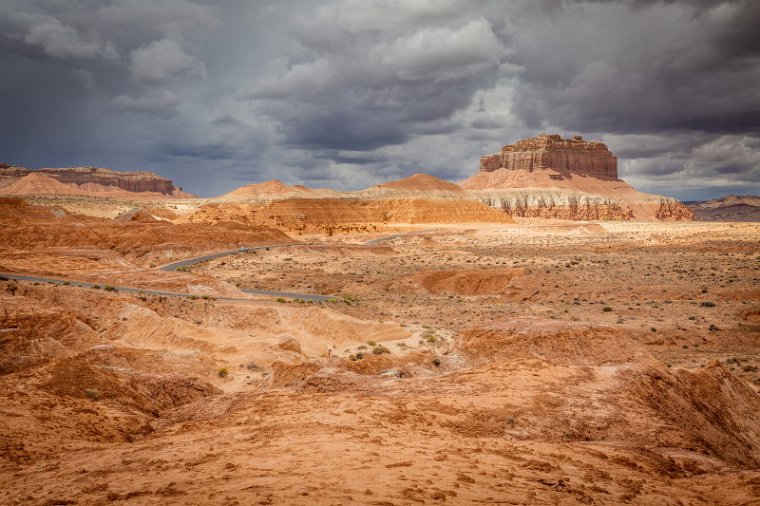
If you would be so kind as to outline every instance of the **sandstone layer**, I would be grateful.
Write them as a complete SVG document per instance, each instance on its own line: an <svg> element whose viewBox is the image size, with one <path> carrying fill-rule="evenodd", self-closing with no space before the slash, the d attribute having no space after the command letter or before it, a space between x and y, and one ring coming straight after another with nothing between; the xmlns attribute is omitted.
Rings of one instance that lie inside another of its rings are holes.
<svg viewBox="0 0 760 506"><path fill-rule="evenodd" d="M0 272L30 272L56 274L70 266L86 275L90 275L100 270L122 266L127 262L139 265L161 264L203 252L264 244L293 242L291 238L279 230L262 226L245 226L233 223L218 223L212 226L194 223L174 224L167 221L151 219L137 210L119 221L71 214L62 209L30 205L20 199L0 198ZM38 260L30 263L29 256L32 251ZM62 258L71 258L70 263Z"/></svg>
<svg viewBox="0 0 760 506"><path fill-rule="evenodd" d="M351 193L362 198L416 198L439 199L462 199L467 197L464 189L454 183L426 174L418 173L399 180L394 180Z"/></svg>
<svg viewBox="0 0 760 506"><path fill-rule="evenodd" d="M188 219L193 222L214 223L227 221L252 225L261 225L275 227L285 231L303 232L325 232L329 233L379 230L387 226L404 224L469 223L511 223L512 219L507 214L472 200L396 199L364 199L332 198L312 199L303 198L274 201L264 204L229 204L215 203L204 205Z"/></svg>

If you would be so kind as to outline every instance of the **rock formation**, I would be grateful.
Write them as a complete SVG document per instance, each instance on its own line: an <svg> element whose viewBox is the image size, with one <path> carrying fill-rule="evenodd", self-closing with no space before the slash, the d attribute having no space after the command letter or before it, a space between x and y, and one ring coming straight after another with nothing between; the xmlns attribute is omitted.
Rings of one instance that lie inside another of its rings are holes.
<svg viewBox="0 0 760 506"><path fill-rule="evenodd" d="M492 172L502 168L513 170L525 170L529 172L542 169L551 169L561 173L572 173L602 178L617 179L617 159L609 150L606 145L600 142L586 141L580 136L576 136L570 139L564 139L559 135L543 134L537 137L521 140L511 145L504 146L499 153L480 158L480 172Z"/></svg>
<svg viewBox="0 0 760 506"><path fill-rule="evenodd" d="M603 143L584 140L580 135L566 140L559 135L544 134L533 138L525 139L504 147L497 154L481 157L479 169L474 175L459 184L490 206L502 209L512 216L588 220L692 220L692 212L682 203L675 199L640 192L617 176L617 159Z"/></svg>
<svg viewBox="0 0 760 506"><path fill-rule="evenodd" d="M31 174L46 176L66 185L76 185L80 187L91 185L116 188L135 193L157 193L165 196L184 197L192 196L183 192L181 188L176 187L170 179L164 178L148 171L117 171L105 168L89 167L57 168L45 168L37 170L33 170L22 167L0 164L0 188L6 187Z"/></svg>

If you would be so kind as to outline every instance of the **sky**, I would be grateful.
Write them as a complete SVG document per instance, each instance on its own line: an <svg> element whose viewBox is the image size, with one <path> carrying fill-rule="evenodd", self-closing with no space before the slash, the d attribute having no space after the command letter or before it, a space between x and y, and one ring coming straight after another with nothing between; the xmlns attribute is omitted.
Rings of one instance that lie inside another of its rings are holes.
<svg viewBox="0 0 760 506"><path fill-rule="evenodd" d="M620 177L642 190L695 201L727 194L760 194L760 2L753 0L594 0L337 0L333 1L47 0L0 0L0 161L35 168L91 165L124 170L151 170L202 196L218 195L241 185L277 178L287 183L352 190L423 171L456 182L476 172L479 158L523 138L546 132L604 141L618 157Z"/></svg>

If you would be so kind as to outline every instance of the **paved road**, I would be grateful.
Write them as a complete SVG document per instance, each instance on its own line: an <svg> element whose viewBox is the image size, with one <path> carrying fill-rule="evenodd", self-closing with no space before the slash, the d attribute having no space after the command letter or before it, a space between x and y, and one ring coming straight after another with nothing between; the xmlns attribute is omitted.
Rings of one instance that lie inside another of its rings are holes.
<svg viewBox="0 0 760 506"><path fill-rule="evenodd" d="M253 247L244 247L211 254L204 255L190 258L180 261L175 262L159 267L159 270L166 271L175 271L182 267L185 267L197 264L205 261L255 250L266 250L274 248L277 248L308 245L311 243L287 243L285 244L277 244Z"/></svg>
<svg viewBox="0 0 760 506"><path fill-rule="evenodd" d="M205 261L250 251L297 246L309 246L318 245L322 243L287 243L250 247L246 247L194 257L164 265L157 269L168 272L176 271L180 268L194 265ZM96 286L105 286L104 283L89 282L7 273L0 273L0 278L14 279L15 280L90 288ZM242 292L255 295L292 299L298 299L315 302L322 302L328 300L331 296L278 291L241 289ZM156 290L140 288L119 286L112 287L121 292L174 297L200 297L196 294ZM402 236L429 232L435 229L415 231L390 235L366 241L364 245L370 246ZM217 300L230 301L251 301L251 299L224 297L213 297Z"/></svg>
<svg viewBox="0 0 760 506"><path fill-rule="evenodd" d="M107 285L102 283L68 280L28 275L24 275L5 273L0 273L0 278L12 279L20 281L24 281L62 285L89 288L96 286L104 287ZM276 297L307 300L317 302L321 302L329 299L329 296L309 294L304 294L263 290L240 290L246 293ZM181 292L177 292L111 285L117 290L121 292L151 295L177 297L202 297L202 295ZM251 302L252 299L228 297L221 297L213 296L213 299L227 301L242 301Z"/></svg>
<svg viewBox="0 0 760 506"><path fill-rule="evenodd" d="M170 272L206 261L223 257L252 251L297 246L306 246L314 244L312 243L285 243L251 247L244 247L190 258L175 262L159 267L159 270ZM298 299L316 302L322 302L331 298L331 296L290 292L285 292L265 290L240 289L245 293L282 298Z"/></svg>
<svg viewBox="0 0 760 506"><path fill-rule="evenodd" d="M363 245L368 246L380 244L384 242L390 241L405 236L416 235L434 232L441 229L425 229L423 230L417 230L413 231L401 232L394 234L386 236L382 236L374 239L369 240L363 243Z"/></svg>

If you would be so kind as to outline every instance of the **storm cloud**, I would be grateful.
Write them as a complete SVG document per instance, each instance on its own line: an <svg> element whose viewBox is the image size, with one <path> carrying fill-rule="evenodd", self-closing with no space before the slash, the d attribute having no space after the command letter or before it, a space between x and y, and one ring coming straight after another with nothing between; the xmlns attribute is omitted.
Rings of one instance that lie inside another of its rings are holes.
<svg viewBox="0 0 760 506"><path fill-rule="evenodd" d="M506 143L545 131L604 140L619 157L621 176L642 189L692 199L725 193L760 193L760 69L760 3L749 0L704 1L458 0L369 0L254 2L230 1L149 0L53 2L45 0L0 0L0 160L32 167L86 165L153 170L202 195L221 193L239 185L276 177L290 182L352 189L421 171L456 180L475 172L480 155L494 152Z"/></svg>

